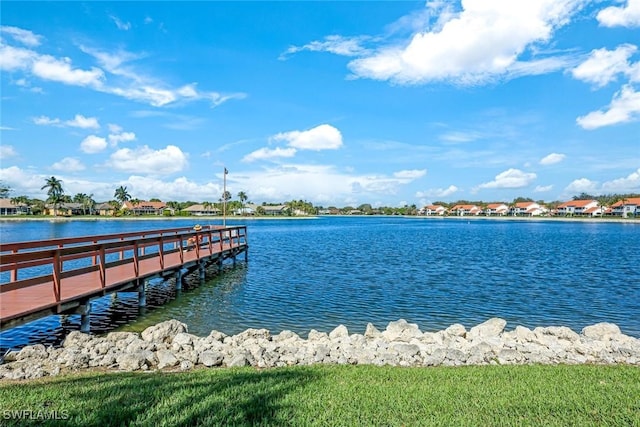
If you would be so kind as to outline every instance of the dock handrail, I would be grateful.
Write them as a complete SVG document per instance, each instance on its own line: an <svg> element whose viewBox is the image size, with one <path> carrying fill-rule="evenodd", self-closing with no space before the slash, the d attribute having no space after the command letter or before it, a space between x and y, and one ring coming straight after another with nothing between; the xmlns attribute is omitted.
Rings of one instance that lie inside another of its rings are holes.
<svg viewBox="0 0 640 427"><path fill-rule="evenodd" d="M180 251L180 262L184 263L184 250L190 249L187 243L191 237L197 243L193 245L196 260L210 256L214 253L222 252L224 248L234 248L247 244L246 226L234 226L224 227L209 226L199 231L186 227L157 230L150 230L94 236L84 236L36 241L0 243L0 273L9 272L10 280L0 282L0 294L14 290L51 282L56 301L60 302L60 292L62 279L94 271L100 271L101 288L106 288L107 268L132 263L136 278L140 274L140 261L157 258L159 272L164 269L165 255ZM33 268L42 270L20 279L18 272ZM113 260L112 254L120 254ZM84 263L79 262L84 259Z"/></svg>

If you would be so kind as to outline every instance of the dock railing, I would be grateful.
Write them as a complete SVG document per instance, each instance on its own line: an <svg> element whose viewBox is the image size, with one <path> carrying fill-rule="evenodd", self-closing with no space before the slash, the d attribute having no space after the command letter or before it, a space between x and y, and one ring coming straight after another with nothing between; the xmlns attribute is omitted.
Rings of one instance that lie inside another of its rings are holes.
<svg viewBox="0 0 640 427"><path fill-rule="evenodd" d="M162 272L167 268L166 261L169 254L179 253L179 264L203 258L209 258L215 254L247 245L246 226L220 227L210 226L196 232L193 228L177 228L157 230L150 230L94 236L86 236L47 240L9 243L0 243L0 295L12 291L50 282L56 303L61 301L61 291L65 279L98 271L102 290L108 286L108 273L111 268L129 265L132 269L131 280L141 276L141 263L146 262L145 271ZM157 262L154 267L149 268L149 264Z"/></svg>

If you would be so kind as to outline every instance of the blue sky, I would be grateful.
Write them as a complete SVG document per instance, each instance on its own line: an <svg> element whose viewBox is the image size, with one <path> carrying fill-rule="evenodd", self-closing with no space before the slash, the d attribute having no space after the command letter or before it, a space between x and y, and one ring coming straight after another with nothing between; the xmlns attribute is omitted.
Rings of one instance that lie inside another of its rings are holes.
<svg viewBox="0 0 640 427"><path fill-rule="evenodd" d="M2 2L0 20L1 119L0 180L11 187L14 195L47 198L43 187L46 176L61 179L66 194L88 193L98 201L112 200L116 188L122 185L137 199L217 201L222 193L224 167L228 168L227 189L235 196L242 190L256 203L304 199L319 205L423 205L438 200L510 201L518 195L546 201L566 199L582 192L602 194L640 191L640 0L608 1L562 0L468 0L413 2Z"/></svg>

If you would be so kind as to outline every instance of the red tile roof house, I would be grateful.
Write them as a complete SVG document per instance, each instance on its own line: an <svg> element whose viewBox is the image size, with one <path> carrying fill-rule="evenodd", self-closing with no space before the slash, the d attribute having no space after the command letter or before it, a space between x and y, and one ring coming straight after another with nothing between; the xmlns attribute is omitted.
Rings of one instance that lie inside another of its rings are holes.
<svg viewBox="0 0 640 427"><path fill-rule="evenodd" d="M476 216L480 215L482 213L482 209L475 205L456 205L449 211L451 215L463 216L467 215Z"/></svg>
<svg viewBox="0 0 640 427"><path fill-rule="evenodd" d="M163 215L165 210L169 210L173 215L173 209L166 206L166 203L162 202L157 202L141 201L134 205L128 201L123 204L122 209L128 209L134 215Z"/></svg>
<svg viewBox="0 0 640 427"><path fill-rule="evenodd" d="M599 205L596 200L572 200L558 205L557 210L557 214L561 216L595 216L601 214L601 210Z"/></svg>
<svg viewBox="0 0 640 427"><path fill-rule="evenodd" d="M447 210L444 206L436 205L427 205L420 210L420 214L428 216L437 215L441 216L446 214Z"/></svg>
<svg viewBox="0 0 640 427"><path fill-rule="evenodd" d="M492 203L487 205L485 210L484 211L485 215L488 216L504 216L508 214L509 208L506 204L502 203Z"/></svg>
<svg viewBox="0 0 640 427"><path fill-rule="evenodd" d="M630 216L636 216L640 215L640 197L635 197L631 198L626 198L615 203L611 207L611 211L612 215L620 216L624 218Z"/></svg>
<svg viewBox="0 0 640 427"><path fill-rule="evenodd" d="M539 216L547 213L548 209L535 202L519 202L510 208L510 214L514 216Z"/></svg>

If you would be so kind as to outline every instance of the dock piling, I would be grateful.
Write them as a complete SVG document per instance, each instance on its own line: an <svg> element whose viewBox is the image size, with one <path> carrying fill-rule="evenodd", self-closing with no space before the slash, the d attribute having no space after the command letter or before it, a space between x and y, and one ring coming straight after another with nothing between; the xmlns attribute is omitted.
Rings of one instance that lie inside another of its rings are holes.
<svg viewBox="0 0 640 427"><path fill-rule="evenodd" d="M83 333L90 333L90 321L91 307L91 303L92 302L88 301L77 308L80 313L81 317L81 326L80 331Z"/></svg>

